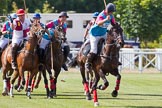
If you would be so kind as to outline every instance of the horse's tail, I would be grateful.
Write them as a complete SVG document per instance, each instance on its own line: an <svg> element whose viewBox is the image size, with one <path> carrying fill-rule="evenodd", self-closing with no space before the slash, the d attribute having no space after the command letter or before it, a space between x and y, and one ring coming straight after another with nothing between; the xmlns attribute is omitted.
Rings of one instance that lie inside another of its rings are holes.
<svg viewBox="0 0 162 108"><path fill-rule="evenodd" d="M72 59L68 64L69 67L76 67L78 65L77 58L77 57L78 56L72 58Z"/></svg>

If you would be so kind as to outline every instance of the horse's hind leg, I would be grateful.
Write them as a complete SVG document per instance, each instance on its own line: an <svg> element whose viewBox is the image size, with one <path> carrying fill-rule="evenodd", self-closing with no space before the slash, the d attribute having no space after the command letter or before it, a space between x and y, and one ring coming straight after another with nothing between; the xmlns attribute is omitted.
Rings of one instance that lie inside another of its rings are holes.
<svg viewBox="0 0 162 108"><path fill-rule="evenodd" d="M7 77L6 79L7 72L8 70L6 68L2 67L2 71L3 85L3 89L2 94L3 96L8 95L7 84Z"/></svg>
<svg viewBox="0 0 162 108"><path fill-rule="evenodd" d="M41 72L39 72L38 78L35 86L36 90L39 86L39 82L40 83L42 77L41 76Z"/></svg>
<svg viewBox="0 0 162 108"><path fill-rule="evenodd" d="M109 82L107 80L105 75L101 69L100 68L99 74L103 81L104 81L104 85L99 85L98 89L103 90L104 90L109 86Z"/></svg>
<svg viewBox="0 0 162 108"><path fill-rule="evenodd" d="M91 100L92 99L91 96L89 89L89 85L86 79L85 74L85 69L84 65L81 65L80 68L80 70L82 78L82 83L83 83L86 96L86 97L87 100ZM88 75L90 74L88 73L87 73Z"/></svg>
<svg viewBox="0 0 162 108"><path fill-rule="evenodd" d="M14 97L13 93L14 83L19 74L18 71L14 71L13 75L11 79L11 83L10 92L10 97Z"/></svg>
<svg viewBox="0 0 162 108"><path fill-rule="evenodd" d="M21 77L19 76L17 84L14 86L15 90L18 90L19 87L21 82Z"/></svg>
<svg viewBox="0 0 162 108"><path fill-rule="evenodd" d="M10 87L11 87L10 83L11 75L13 74L13 70L10 70L7 74L7 87L8 91L10 91Z"/></svg>
<svg viewBox="0 0 162 108"><path fill-rule="evenodd" d="M112 73L111 74L117 77L116 81L116 85L114 91L113 89L112 95L113 97L117 97L118 95L118 91L120 86L121 76L118 70L119 69L114 69L114 72Z"/></svg>

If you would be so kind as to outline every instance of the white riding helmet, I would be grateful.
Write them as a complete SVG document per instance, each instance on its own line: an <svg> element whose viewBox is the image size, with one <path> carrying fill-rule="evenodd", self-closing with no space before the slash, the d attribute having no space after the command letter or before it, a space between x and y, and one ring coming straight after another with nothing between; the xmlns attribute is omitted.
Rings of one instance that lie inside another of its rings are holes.
<svg viewBox="0 0 162 108"><path fill-rule="evenodd" d="M15 13L13 13L10 15L12 19L16 19L17 18L17 14Z"/></svg>

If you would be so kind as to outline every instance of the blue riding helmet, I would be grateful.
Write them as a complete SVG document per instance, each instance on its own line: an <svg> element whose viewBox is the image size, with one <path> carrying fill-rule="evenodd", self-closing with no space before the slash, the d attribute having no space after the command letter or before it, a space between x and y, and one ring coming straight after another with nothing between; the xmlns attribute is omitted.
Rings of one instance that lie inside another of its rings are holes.
<svg viewBox="0 0 162 108"><path fill-rule="evenodd" d="M33 18L41 18L41 15L39 13L35 13L33 16Z"/></svg>
<svg viewBox="0 0 162 108"><path fill-rule="evenodd" d="M97 18L97 17L99 14L99 12L94 12L93 14L93 18Z"/></svg>
<svg viewBox="0 0 162 108"><path fill-rule="evenodd" d="M17 18L17 14L15 13L13 13L10 15L12 19L16 19Z"/></svg>
<svg viewBox="0 0 162 108"><path fill-rule="evenodd" d="M106 8L108 11L109 12L115 12L116 10L116 8L114 4L113 3L109 3L106 7Z"/></svg>

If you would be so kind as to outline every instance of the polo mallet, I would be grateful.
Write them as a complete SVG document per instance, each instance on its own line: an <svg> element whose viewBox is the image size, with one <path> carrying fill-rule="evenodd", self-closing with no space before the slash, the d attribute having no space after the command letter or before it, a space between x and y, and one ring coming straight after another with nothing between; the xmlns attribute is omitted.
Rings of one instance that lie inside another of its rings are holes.
<svg viewBox="0 0 162 108"><path fill-rule="evenodd" d="M51 41L51 69L52 73L56 72L54 70L53 64L54 66L53 61L54 63L53 56L53 45Z"/></svg>
<svg viewBox="0 0 162 108"><path fill-rule="evenodd" d="M106 0L103 0L105 7L106 9Z"/></svg>
<svg viewBox="0 0 162 108"><path fill-rule="evenodd" d="M26 2L27 1L23 0L24 1L24 5L26 16L28 19L28 15L26 11Z"/></svg>

